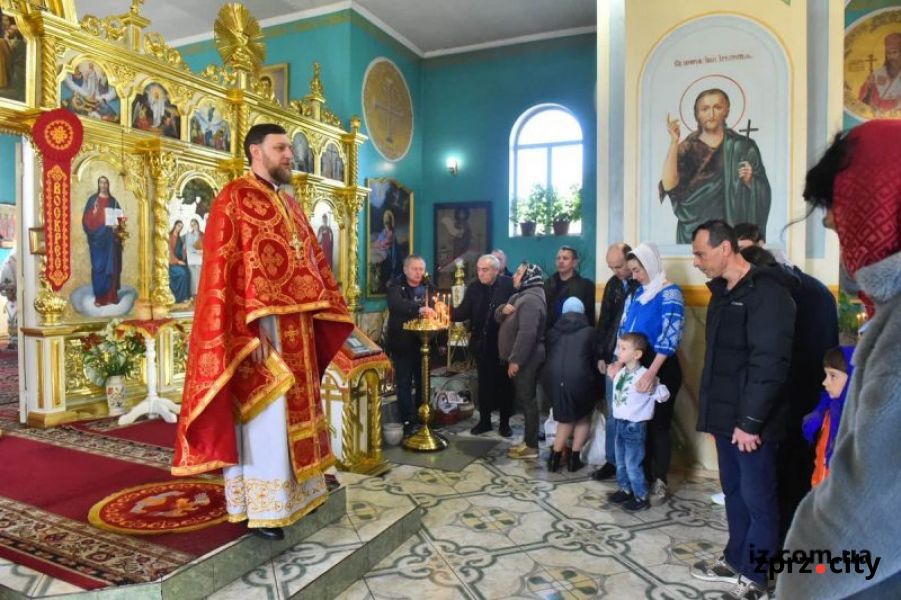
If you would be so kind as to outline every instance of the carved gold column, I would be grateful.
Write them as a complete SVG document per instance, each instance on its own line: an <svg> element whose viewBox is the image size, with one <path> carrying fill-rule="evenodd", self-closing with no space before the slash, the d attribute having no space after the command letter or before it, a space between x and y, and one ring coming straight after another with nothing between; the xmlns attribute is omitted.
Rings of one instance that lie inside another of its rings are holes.
<svg viewBox="0 0 901 600"><path fill-rule="evenodd" d="M155 193L152 200L153 222L153 284L150 298L153 305L168 308L176 302L170 288L169 279L168 233L168 214L167 203L173 181L176 161L171 153L161 151L158 147L147 151L146 155L147 165L154 183Z"/></svg>
<svg viewBox="0 0 901 600"><path fill-rule="evenodd" d="M355 313L360 309L359 302L361 291L359 284L359 259L358 254L359 250L358 219L359 212L366 197L365 193L361 193L354 185L348 192L345 202L345 220L347 224L348 240L348 254L347 283L345 287L345 296L350 312Z"/></svg>
<svg viewBox="0 0 901 600"><path fill-rule="evenodd" d="M349 390L345 394L342 416L342 459L341 461L343 469L352 471L358 461L360 452L358 441L360 427L358 415L357 400Z"/></svg>
<svg viewBox="0 0 901 600"><path fill-rule="evenodd" d="M59 103L58 100L59 88L56 82L57 62L57 39L48 35L44 35L41 39L41 63L42 67L41 86L41 106L47 109L52 109L57 107Z"/></svg>
<svg viewBox="0 0 901 600"><path fill-rule="evenodd" d="M375 371L368 371L364 377L368 402L369 427L368 452L369 458L374 464L379 465L383 464L382 449L381 399L379 377Z"/></svg>
<svg viewBox="0 0 901 600"><path fill-rule="evenodd" d="M359 302L361 295L361 290L359 284L359 214L368 195L368 190L358 187L358 174L359 148L368 138L359 132L361 121L358 116L353 116L350 120L350 132L341 137L348 157L349 187L346 191L345 204L347 231L349 241L347 277L347 284L345 288L345 295L350 311L355 312L361 308Z"/></svg>

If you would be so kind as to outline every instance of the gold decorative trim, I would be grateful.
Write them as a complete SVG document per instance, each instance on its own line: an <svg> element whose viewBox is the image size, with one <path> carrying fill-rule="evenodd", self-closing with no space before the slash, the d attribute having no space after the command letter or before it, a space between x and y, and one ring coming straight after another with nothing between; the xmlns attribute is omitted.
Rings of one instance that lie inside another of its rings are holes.
<svg viewBox="0 0 901 600"><path fill-rule="evenodd" d="M709 288L705 285L689 285L685 286L680 286L683 294L685 306L698 307L705 307L708 305L711 295Z"/></svg>

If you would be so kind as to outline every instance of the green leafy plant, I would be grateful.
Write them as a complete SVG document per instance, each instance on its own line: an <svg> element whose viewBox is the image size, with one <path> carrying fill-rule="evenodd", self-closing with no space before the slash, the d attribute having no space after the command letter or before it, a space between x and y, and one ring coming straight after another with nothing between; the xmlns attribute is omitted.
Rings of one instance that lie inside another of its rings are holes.
<svg viewBox="0 0 901 600"><path fill-rule="evenodd" d="M102 387L110 376L119 376L130 377L136 372L140 364L140 360L144 355L144 344L142 338L137 332L131 331L124 333L117 331L121 321L113 318L98 334L93 334L82 340L82 346L84 353L83 363L85 375L93 383Z"/></svg>
<svg viewBox="0 0 901 600"><path fill-rule="evenodd" d="M844 290L840 290L838 301L838 317L840 337L843 339L843 343L852 343L857 338L858 330L861 324L862 320L860 316L863 312L862 304L853 300Z"/></svg>
<svg viewBox="0 0 901 600"><path fill-rule="evenodd" d="M582 217L582 210L581 187L574 185L570 188L569 194L565 196L559 195L552 189L548 192L547 197L550 206L551 222L569 222L580 221Z"/></svg>
<svg viewBox="0 0 901 600"><path fill-rule="evenodd" d="M549 206L547 202L546 189L541 184L535 184L531 191L523 209L523 215L521 215L521 222L533 222L546 228L549 222Z"/></svg>

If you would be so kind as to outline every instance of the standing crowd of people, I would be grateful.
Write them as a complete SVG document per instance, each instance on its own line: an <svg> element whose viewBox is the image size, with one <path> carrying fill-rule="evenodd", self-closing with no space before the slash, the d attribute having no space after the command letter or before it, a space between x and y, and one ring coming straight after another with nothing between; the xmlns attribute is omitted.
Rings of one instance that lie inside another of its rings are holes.
<svg viewBox="0 0 901 600"><path fill-rule="evenodd" d="M763 232L755 224L708 220L690 231L694 266L707 276L710 295L705 325L705 350L698 394L697 430L713 436L730 537L720 556L694 564L689 572L698 579L735 584L723 598L762 600L775 594L767 565L790 549L829 549L834 557L862 545L888 563L881 576L862 578L783 576L777 581L780 597L841 597L873 588L876 598L900 587L898 546L881 525L892 521L896 469L877 467L880 461L897 466L901 452L885 455L886 448L898 448L896 408L888 408L884 399L898 395L898 371L884 364L891 352L897 362L901 332L898 318L900 175L890 185L873 170L900 153L898 123L872 122L839 139L808 175L805 197L812 206L826 209L825 225L838 231L844 265L861 286L865 303L875 315L856 350L839 346L836 299L825 285L790 262L782 252L766 250ZM578 251L565 245L556 254L556 273L546 279L539 266L524 260L510 276L501 250L478 258L477 279L468 286L454 318L471 324L471 347L478 376L479 420L470 432L477 435L492 431L491 412L500 412L498 434L511 438L510 418L516 408L524 417L523 439L508 450L510 459L538 459L540 416L546 402L551 406L558 431L546 454L548 471L583 469L580 452L589 437L592 412L603 409L607 462L591 474L593 480L615 480L619 489L608 495L609 503L636 512L668 497L674 410L683 379L679 350L685 323L685 303L680 286L668 280L659 249L650 241L632 247L622 242L611 245L605 258L612 275L605 286L595 320L595 283L578 273ZM408 433L417 427L412 387L418 384L419 346L403 342L402 321L430 311L421 300L430 293L422 279L426 262L414 255L406 259L403 276L389 286L388 347L394 358L402 414ZM877 225L866 215L881 215Z"/></svg>

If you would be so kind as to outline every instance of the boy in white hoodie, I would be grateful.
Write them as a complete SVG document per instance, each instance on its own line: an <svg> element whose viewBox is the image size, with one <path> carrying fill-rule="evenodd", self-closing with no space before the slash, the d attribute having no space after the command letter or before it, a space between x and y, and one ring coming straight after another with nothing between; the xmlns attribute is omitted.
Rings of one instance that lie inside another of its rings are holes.
<svg viewBox="0 0 901 600"><path fill-rule="evenodd" d="M639 333L626 333L617 342L617 362L609 367L607 373L613 380L613 416L616 420L615 452L616 456L616 477L620 490L608 495L608 501L615 504L622 504L624 509L630 511L646 510L650 507L647 484L642 467L645 451L647 424L653 417L655 402L666 402L670 395L666 386L658 383L651 392L643 393L636 390L635 385L647 369L640 364L641 358L646 355L649 345L646 337Z"/></svg>

